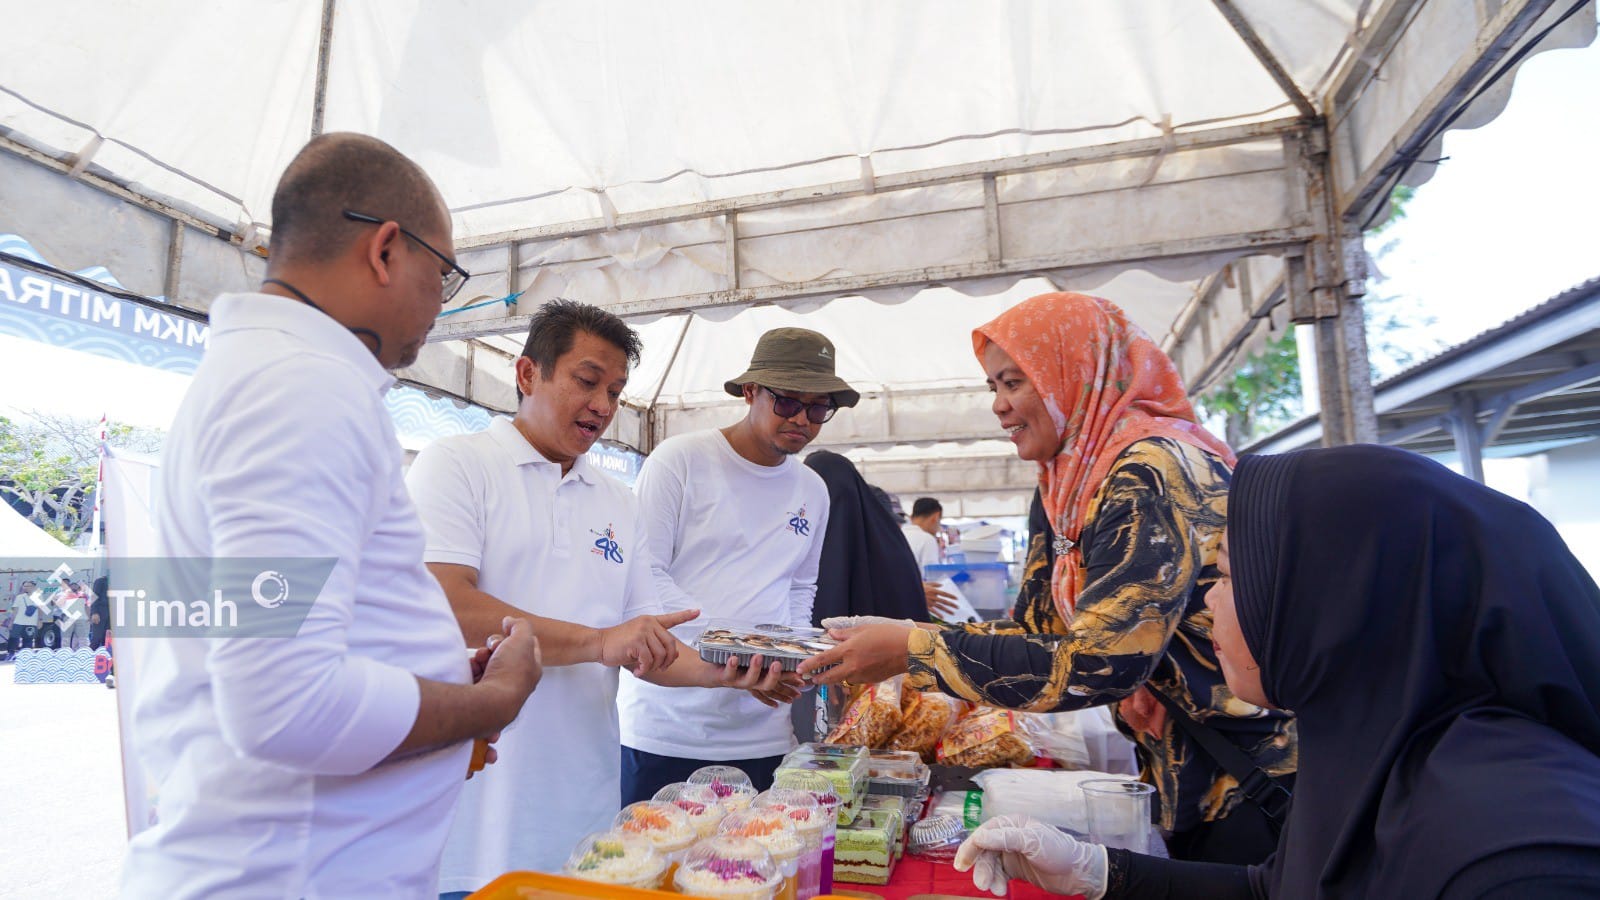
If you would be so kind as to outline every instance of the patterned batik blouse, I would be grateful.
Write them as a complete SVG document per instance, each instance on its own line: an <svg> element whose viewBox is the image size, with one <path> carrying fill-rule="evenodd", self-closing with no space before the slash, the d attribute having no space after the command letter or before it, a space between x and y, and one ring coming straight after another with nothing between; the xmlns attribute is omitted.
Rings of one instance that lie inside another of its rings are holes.
<svg viewBox="0 0 1600 900"><path fill-rule="evenodd" d="M1211 644L1212 615L1202 598L1218 575L1215 562L1225 522L1229 470L1219 458L1187 444L1162 437L1135 442L1121 455L1098 492L1081 534L1085 584L1070 622L1065 620L1049 592L1055 542L1036 494L1030 519L1030 547L1013 621L978 623L937 631L915 630L910 643L910 684L1000 707L1040 713L1117 704L1145 685L1179 704L1191 717L1222 733L1274 777L1293 773L1298 762L1293 716L1235 698L1225 683ZM1166 715L1156 735L1134 732L1119 713L1118 727L1136 743L1145 779L1159 788L1162 828L1179 832L1224 817L1243 799L1236 783Z"/></svg>

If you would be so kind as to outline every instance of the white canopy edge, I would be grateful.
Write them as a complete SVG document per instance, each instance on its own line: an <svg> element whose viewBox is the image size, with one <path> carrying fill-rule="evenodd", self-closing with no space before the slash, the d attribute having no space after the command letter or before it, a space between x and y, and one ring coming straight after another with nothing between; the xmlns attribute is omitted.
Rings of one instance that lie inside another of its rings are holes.
<svg viewBox="0 0 1600 900"><path fill-rule="evenodd" d="M765 303L805 311L850 295L893 304L945 284L980 297L1013 288L1035 274L1057 287L1106 284L1121 273L1150 273L1170 282L1170 291L1139 318L1174 357L1190 387L1201 387L1262 338L1265 325L1337 314L1337 307L1316 297L1351 289L1339 242L1386 196L1399 171L1410 184L1426 179L1445 123L1470 128L1493 118L1509 96L1511 77L1482 95L1464 117L1451 118L1491 71L1573 5L1549 0L1390 0L1373 4L1328 75L1313 86L1299 78L1326 120L1264 120L1170 131L1161 136L874 177L866 165L861 178L493 234L464 242L467 268L492 273L473 282L472 294L491 298L525 290L515 309L491 308L449 317L407 380L438 393L503 411L513 402L507 360L526 326L526 313L548 297L565 296L600 304L648 328L665 315L690 313L709 324ZM253 248L265 237L119 177L114 171L27 134L0 129L0 203L6 230L27 235L49 257L71 267L106 264L132 289L202 312L217 293L257 285L265 265ZM985 412L975 384L896 390L892 383L828 426L841 444L869 447L949 436L977 438ZM699 384L674 397L664 377L646 393L630 391L630 409L607 435L644 450L666 435L716 420L728 407L688 399L717 385ZM1587 43L1594 35L1593 2L1541 41L1539 51ZM870 405L881 399L892 411L873 413L884 426L868 426ZM749 352L726 341L729 359ZM901 309L913 318L922 305L915 300ZM882 349L893 336L871 336Z"/></svg>

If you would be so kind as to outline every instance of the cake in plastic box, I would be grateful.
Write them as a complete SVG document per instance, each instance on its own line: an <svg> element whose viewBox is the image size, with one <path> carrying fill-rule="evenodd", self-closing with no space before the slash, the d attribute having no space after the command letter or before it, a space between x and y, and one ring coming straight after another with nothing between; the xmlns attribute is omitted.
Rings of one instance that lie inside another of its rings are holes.
<svg viewBox="0 0 1600 900"><path fill-rule="evenodd" d="M841 826L850 822L858 812L867 787L867 768L865 750L853 754L832 752L815 753L806 748L825 745L805 745L788 755L778 768L776 778L789 771L810 772L828 778L840 800L837 821Z"/></svg>
<svg viewBox="0 0 1600 900"><path fill-rule="evenodd" d="M730 812L741 811L748 808L758 792L747 774L736 767L720 765L712 765L696 770L688 779L689 784L704 785L710 788L721 803Z"/></svg>
<svg viewBox="0 0 1600 900"><path fill-rule="evenodd" d="M782 883L779 867L761 844L748 838L721 836L705 839L694 846L675 873L674 884L680 894L729 900L773 900Z"/></svg>
<svg viewBox="0 0 1600 900"><path fill-rule="evenodd" d="M602 883L652 890L663 888L670 863L656 851L651 843L642 837L617 831L590 834L578 844L562 872L567 876Z"/></svg>
<svg viewBox="0 0 1600 900"><path fill-rule="evenodd" d="M850 825L839 829L836 839L834 877L836 881L866 884L886 884L890 880L897 857L895 848L903 829L900 813L890 810L865 811Z"/></svg>
<svg viewBox="0 0 1600 900"><path fill-rule="evenodd" d="M699 838L714 836L720 823L727 811L710 785L679 782L664 786L654 797L654 801L670 803L686 813Z"/></svg>
<svg viewBox="0 0 1600 900"><path fill-rule="evenodd" d="M907 751L871 750L868 756L868 793L873 794L888 794L914 796L927 790L930 778L930 769L923 763L919 754Z"/></svg>

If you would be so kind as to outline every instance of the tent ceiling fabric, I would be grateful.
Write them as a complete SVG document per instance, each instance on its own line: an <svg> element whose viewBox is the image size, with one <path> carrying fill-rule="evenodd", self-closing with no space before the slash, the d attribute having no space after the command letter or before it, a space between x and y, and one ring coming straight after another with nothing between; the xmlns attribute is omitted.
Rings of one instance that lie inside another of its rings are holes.
<svg viewBox="0 0 1600 900"><path fill-rule="evenodd" d="M214 293L258 279L273 182L320 117L324 128L377 134L422 163L452 206L462 261L476 275L459 303L492 302L445 318L407 381L498 410L514 403L509 364L537 304L559 295L609 307L642 328L648 348L611 436L638 447L730 414L717 389L767 326L795 321L829 334L870 399L829 425L828 440L860 448L979 436L992 428L966 334L1016 300L1047 289L1086 289L1120 302L1174 357L1191 388L1206 384L1286 319L1334 315L1347 278L1339 245L1398 180L1423 181L1450 116L1505 58L1574 7L1568 0L1022 0L1005 3L687 0L677 4L483 1L464 6L409 0L271 0L249 4L26 4L7 13L16 44L45 52L0 57L0 229L23 234L69 268L105 262L111 246L131 288L203 310ZM1592 2L1539 43L1540 51L1593 39ZM1510 77L1480 96L1455 127L1481 125L1505 104Z"/></svg>

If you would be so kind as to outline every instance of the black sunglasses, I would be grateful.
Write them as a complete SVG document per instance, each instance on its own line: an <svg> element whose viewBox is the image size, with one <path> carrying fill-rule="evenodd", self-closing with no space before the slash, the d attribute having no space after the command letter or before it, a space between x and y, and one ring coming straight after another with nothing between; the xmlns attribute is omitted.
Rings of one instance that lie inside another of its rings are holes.
<svg viewBox="0 0 1600 900"><path fill-rule="evenodd" d="M773 398L773 409L776 414L785 419L791 418L804 409L808 419L811 423L820 425L830 420L838 409L836 405L829 403L817 403L809 404L799 399L778 394L772 389L763 385L762 389L767 391Z"/></svg>
<svg viewBox="0 0 1600 900"><path fill-rule="evenodd" d="M449 271L442 273L442 303L448 303L458 292L471 275L451 258L429 244L413 232L397 224L400 232L437 257L449 267ZM346 209L343 213L344 218L352 221L380 225L384 224L387 220L368 214Z"/></svg>

